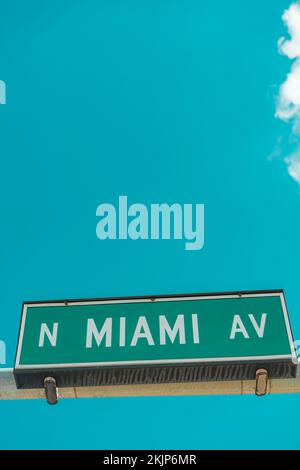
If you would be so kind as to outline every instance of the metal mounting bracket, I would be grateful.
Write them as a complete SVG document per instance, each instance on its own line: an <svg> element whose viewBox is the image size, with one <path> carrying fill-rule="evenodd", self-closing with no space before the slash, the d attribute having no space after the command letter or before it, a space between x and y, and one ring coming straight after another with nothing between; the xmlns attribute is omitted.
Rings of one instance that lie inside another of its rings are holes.
<svg viewBox="0 0 300 470"><path fill-rule="evenodd" d="M256 372L256 381L255 394L258 396L262 396L266 395L268 386L268 371L265 369L258 369Z"/></svg>
<svg viewBox="0 0 300 470"><path fill-rule="evenodd" d="M46 377L44 380L44 385L45 393L48 404L57 404L58 400L58 390L55 378L51 377Z"/></svg>

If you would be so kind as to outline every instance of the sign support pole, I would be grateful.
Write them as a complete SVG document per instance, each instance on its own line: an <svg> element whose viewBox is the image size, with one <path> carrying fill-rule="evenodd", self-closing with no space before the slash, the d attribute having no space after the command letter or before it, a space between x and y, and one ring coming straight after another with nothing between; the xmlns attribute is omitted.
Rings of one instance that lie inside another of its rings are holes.
<svg viewBox="0 0 300 470"><path fill-rule="evenodd" d="M75 387L59 388L59 398L79 398L147 396L173 396L196 395L244 395L255 394L257 390L265 389L265 395L274 394L300 393L300 368L298 367L296 378L286 379L270 379L266 382L264 377L260 375L257 380L206 382L180 383L172 383L141 385L133 385L82 387ZM27 389L17 389L14 381L13 368L8 369L0 369L0 400L37 399L45 399L45 388ZM267 384L262 387L262 383Z"/></svg>

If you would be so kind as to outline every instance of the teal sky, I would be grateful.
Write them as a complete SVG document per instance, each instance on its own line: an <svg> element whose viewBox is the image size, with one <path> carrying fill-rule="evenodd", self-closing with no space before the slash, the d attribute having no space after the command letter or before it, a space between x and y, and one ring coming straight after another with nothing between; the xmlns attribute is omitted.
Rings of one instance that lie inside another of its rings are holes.
<svg viewBox="0 0 300 470"><path fill-rule="evenodd" d="M0 107L0 199L1 211L0 254L0 338L7 342L7 367L13 364L22 300L29 300L284 288L295 337L300 340L300 308L299 285L300 195L299 186L289 175L283 159L292 151L291 126L275 118L275 97L290 68L290 60L278 53L277 40L287 32L280 16L291 2L287 0L224 1L128 0L56 0L45 2L30 0L0 0L0 78L7 84L7 104ZM185 397L66 400L51 408L43 401L0 401L0 449L25 448L197 448L201 449L230 448L299 448L300 399L298 395L263 397ZM205 203L205 247L199 251L185 251L181 241L100 241L96 236L96 207L103 202L117 203L118 195L127 195L130 203Z"/></svg>

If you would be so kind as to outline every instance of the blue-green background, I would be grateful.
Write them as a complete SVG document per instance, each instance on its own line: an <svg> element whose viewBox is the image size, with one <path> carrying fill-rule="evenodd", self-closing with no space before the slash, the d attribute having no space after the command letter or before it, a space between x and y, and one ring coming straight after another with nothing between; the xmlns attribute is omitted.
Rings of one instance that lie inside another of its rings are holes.
<svg viewBox="0 0 300 470"><path fill-rule="evenodd" d="M277 53L277 39L286 32L280 16L291 1L283 0L216 0L212 2L205 0L84 0L0 0L0 78L7 82L7 104L0 107L0 225L0 338L7 342L9 366L13 361L22 301L27 300L281 288L285 290L295 336L300 338L300 316L299 275L300 197L298 185L288 176L282 157L292 149L289 141L290 127L274 118L274 97L290 66L289 60ZM0 401L0 448L299 448L300 399L298 395L282 396L150 398L66 400L51 408L43 401ZM120 194L128 195L129 203L204 203L206 208L205 248L199 252L185 251L182 241L101 241L96 238L96 206L103 202L116 203ZM270 158L280 138L283 155ZM55 428L44 426L46 422L55 423Z"/></svg>

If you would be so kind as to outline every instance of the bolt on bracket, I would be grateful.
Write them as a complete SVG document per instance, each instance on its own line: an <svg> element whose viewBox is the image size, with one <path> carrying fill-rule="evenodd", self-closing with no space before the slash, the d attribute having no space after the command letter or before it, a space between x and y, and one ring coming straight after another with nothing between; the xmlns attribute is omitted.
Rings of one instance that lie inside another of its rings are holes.
<svg viewBox="0 0 300 470"><path fill-rule="evenodd" d="M46 377L44 380L44 384L45 394L48 404L52 405L57 403L58 401L58 390L55 378L51 377Z"/></svg>
<svg viewBox="0 0 300 470"><path fill-rule="evenodd" d="M268 386L268 371L265 369L258 369L256 372L256 381L255 394L258 396L262 396L266 395Z"/></svg>

